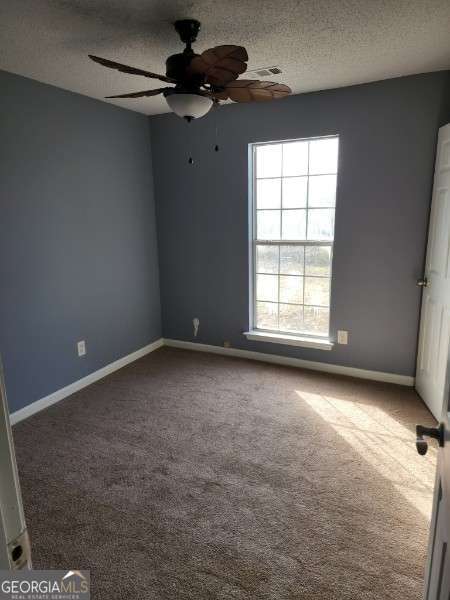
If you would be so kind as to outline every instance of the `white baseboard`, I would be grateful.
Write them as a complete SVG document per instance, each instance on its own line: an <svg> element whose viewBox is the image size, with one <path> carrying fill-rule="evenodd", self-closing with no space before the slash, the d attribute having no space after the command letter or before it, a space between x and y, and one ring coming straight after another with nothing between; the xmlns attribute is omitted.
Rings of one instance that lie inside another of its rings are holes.
<svg viewBox="0 0 450 600"><path fill-rule="evenodd" d="M154 342L100 369L69 385L10 414L11 426L50 406L144 356L165 345L166 346L217 354L238 357L265 362L349 376L359 378L410 386L414 386L414 377L407 376L391 373L367 370L282 356L233 348L228 348L179 340L160 338Z"/></svg>
<svg viewBox="0 0 450 600"><path fill-rule="evenodd" d="M353 377L397 384L407 386L414 386L414 377L391 373L368 370L320 362L311 361L288 357L234 348L228 348L192 342L170 339L164 339L164 345L167 346L197 351L244 358L254 360L324 372L349 376Z"/></svg>
<svg viewBox="0 0 450 600"><path fill-rule="evenodd" d="M84 388L144 356L163 346L163 339L161 338L152 343L128 355L117 360L71 384L12 413L11 412L10 418L11 426L46 408L58 402L76 392Z"/></svg>

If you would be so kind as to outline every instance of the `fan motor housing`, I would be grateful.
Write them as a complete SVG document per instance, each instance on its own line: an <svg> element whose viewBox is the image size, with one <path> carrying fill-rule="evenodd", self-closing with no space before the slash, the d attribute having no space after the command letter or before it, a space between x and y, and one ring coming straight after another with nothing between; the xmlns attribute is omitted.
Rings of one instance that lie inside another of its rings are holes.
<svg viewBox="0 0 450 600"><path fill-rule="evenodd" d="M194 57L198 55L191 51L190 53L185 52L169 56L166 62L166 75L171 78L177 81L183 81L186 77L187 68Z"/></svg>

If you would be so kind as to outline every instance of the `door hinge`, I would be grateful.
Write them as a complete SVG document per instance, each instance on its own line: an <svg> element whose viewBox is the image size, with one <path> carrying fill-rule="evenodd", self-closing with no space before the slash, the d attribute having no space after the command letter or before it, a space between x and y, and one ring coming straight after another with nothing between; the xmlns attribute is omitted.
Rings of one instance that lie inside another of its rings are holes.
<svg viewBox="0 0 450 600"><path fill-rule="evenodd" d="M417 283L417 286L422 287L428 287L429 283L427 278L425 277L422 279L418 279L416 283Z"/></svg>

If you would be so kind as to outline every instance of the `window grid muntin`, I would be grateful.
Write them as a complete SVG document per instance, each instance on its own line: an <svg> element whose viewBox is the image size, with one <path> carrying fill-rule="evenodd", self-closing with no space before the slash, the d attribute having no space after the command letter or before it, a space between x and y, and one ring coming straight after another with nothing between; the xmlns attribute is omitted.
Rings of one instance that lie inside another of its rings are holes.
<svg viewBox="0 0 450 600"><path fill-rule="evenodd" d="M306 219L305 236L308 236L309 211L318 210L334 210L333 220L335 216L336 204L337 182L336 182L334 206L327 206L309 207L309 190L310 178L328 176L332 175L338 177L338 163L335 172L314 173L310 175L310 143L316 140L333 139L339 140L338 135L327 136L260 143L252 145L252 165L253 169L252 186L252 264L253 298L251 316L252 327L259 331L275 333L290 333L294 335L302 335L308 337L328 337L330 324L332 269L335 223L333 222L333 238L329 240L298 240L282 239L282 227L283 211L296 210L306 210ZM259 273L256 268L256 254L258 245L278 246L289 245L298 245L304 247L303 258L303 275L280 273L281 252L279 247L278 254L278 273ZM304 308L328 309L328 332L323 334L310 331L294 331L280 330L280 313L279 306L284 305L302 307L303 319L304 324ZM283 153L285 143L304 141L308 143L308 169L307 174L283 175ZM257 148L263 146L281 144L281 176L258 177L256 156ZM307 177L306 207L283 207L283 179ZM280 208L271 208L257 209L256 181L266 179L280 179ZM330 251L329 268L329 275L324 277L319 275L306 275L306 246L317 246L328 247ZM280 211L280 239L257 239L257 210ZM309 304L305 304L305 277L314 277L328 280L328 306ZM280 275L284 276L303 277L303 304L280 302ZM278 276L278 302L262 300L257 300L256 293L256 280L258 274ZM257 314L256 306L258 302L278 305L277 318L278 330L256 327Z"/></svg>

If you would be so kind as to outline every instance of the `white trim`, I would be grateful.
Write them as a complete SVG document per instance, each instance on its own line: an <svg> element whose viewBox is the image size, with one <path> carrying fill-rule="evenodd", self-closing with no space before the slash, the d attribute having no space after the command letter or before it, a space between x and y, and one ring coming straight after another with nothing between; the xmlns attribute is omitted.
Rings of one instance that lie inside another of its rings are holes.
<svg viewBox="0 0 450 600"><path fill-rule="evenodd" d="M344 375L359 378L391 383L408 386L414 386L414 377L391 373L361 369L333 364L312 361L257 352L234 348L229 348L171 339L164 339L164 345L166 346L237 357L312 370Z"/></svg>
<svg viewBox="0 0 450 600"><path fill-rule="evenodd" d="M58 390L53 393L30 404L14 412L10 416L10 422L13 425L50 406L112 373L161 347L164 343L162 338L161 338L144 347L107 365L104 367Z"/></svg>
<svg viewBox="0 0 450 600"><path fill-rule="evenodd" d="M304 347L325 350L331 350L334 344L327 338L317 338L301 336L297 336L285 334L268 332L256 330L245 332L243 334L247 339L255 341L262 341L299 347Z"/></svg>
<svg viewBox="0 0 450 600"><path fill-rule="evenodd" d="M160 338L152 343L100 369L69 385L10 414L11 426L52 405L146 355L163 346L173 347L204 352L238 357L276 364L355 377L359 378L398 384L408 386L414 386L414 377L337 365L263 353L234 348L228 348L179 340Z"/></svg>

